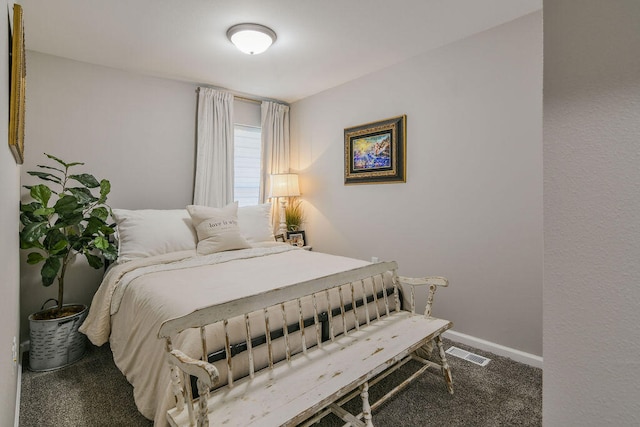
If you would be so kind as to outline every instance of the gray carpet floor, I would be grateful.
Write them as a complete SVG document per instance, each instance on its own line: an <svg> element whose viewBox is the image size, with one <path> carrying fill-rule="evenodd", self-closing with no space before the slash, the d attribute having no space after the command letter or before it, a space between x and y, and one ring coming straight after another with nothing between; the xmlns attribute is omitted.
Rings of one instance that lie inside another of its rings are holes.
<svg viewBox="0 0 640 427"><path fill-rule="evenodd" d="M449 395L439 374L425 373L404 390L373 413L373 422L377 427L416 426L542 426L542 370L518 363L508 359L445 340L445 349L452 345L493 359L485 368L451 356L447 357L453 372L455 394ZM39 373L24 370L22 378L20 425L25 427L72 426L151 426L152 422L144 418L135 407L132 388L114 364L109 345L99 347L90 346L85 356L72 366L51 372ZM371 401L410 374L413 362L411 362L370 389ZM322 427L342 425L336 417L328 415L318 425ZM358 397L347 404L347 408L359 408L360 402Z"/></svg>

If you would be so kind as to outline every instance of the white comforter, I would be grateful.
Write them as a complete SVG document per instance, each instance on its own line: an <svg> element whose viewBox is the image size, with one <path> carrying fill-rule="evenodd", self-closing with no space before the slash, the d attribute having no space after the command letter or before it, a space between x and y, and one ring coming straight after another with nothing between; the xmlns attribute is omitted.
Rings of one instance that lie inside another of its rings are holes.
<svg viewBox="0 0 640 427"><path fill-rule="evenodd" d="M365 261L296 249L284 244L266 248L254 248L196 257L195 251L187 251L132 261L111 268L94 297L88 317L80 329L97 346L109 341L116 364L134 387L134 398L140 412L159 426L167 425L165 414L175 403L170 387L168 366L165 359L164 341L157 338L159 327L164 320L187 314L199 308L247 296L277 287L288 285L366 265ZM197 358L200 339L197 331L185 331L173 340L174 346Z"/></svg>

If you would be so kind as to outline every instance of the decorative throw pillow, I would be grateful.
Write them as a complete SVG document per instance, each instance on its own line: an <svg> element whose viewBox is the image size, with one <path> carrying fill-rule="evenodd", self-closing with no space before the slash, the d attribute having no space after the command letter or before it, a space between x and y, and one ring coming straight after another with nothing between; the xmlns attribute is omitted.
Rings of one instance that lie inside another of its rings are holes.
<svg viewBox="0 0 640 427"><path fill-rule="evenodd" d="M191 219L186 209L168 210L154 210L150 209L136 210L112 209L113 215L117 228L119 254L118 262L122 263L135 259L179 251L196 249L197 237L191 223Z"/></svg>
<svg viewBox="0 0 640 427"><path fill-rule="evenodd" d="M190 216L198 237L197 252L200 256L228 250L242 249L251 247L245 238L240 234L237 213L238 208L237 201L222 208L216 208L194 205L186 206Z"/></svg>
<svg viewBox="0 0 640 427"><path fill-rule="evenodd" d="M271 203L267 203L251 206L238 207L238 221L241 234L249 243L272 242L274 241L271 210Z"/></svg>

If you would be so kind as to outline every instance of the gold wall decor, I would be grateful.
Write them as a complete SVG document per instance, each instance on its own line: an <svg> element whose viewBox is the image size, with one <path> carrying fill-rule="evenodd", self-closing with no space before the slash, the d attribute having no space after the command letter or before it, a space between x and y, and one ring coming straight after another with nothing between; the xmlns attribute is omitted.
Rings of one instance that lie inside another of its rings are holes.
<svg viewBox="0 0 640 427"><path fill-rule="evenodd" d="M391 183L406 182L406 115L344 129L344 184L375 183Z"/></svg>
<svg viewBox="0 0 640 427"><path fill-rule="evenodd" d="M26 72L26 60L24 30L23 19L23 11L21 5L15 4L13 10L13 26L12 37L10 47L10 66L11 72L10 85L10 110L8 143L15 158L18 164L22 164L24 160L25 108Z"/></svg>

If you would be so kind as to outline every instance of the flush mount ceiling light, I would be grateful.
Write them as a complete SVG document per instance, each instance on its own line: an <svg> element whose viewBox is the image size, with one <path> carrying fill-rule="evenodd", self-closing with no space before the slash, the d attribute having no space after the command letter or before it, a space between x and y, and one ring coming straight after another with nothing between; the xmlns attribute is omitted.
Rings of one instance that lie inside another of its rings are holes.
<svg viewBox="0 0 640 427"><path fill-rule="evenodd" d="M228 39L241 51L247 54L259 54L267 50L277 37L274 31L269 28L262 25L250 23L245 23L241 24L235 25L228 29L227 34Z"/></svg>

